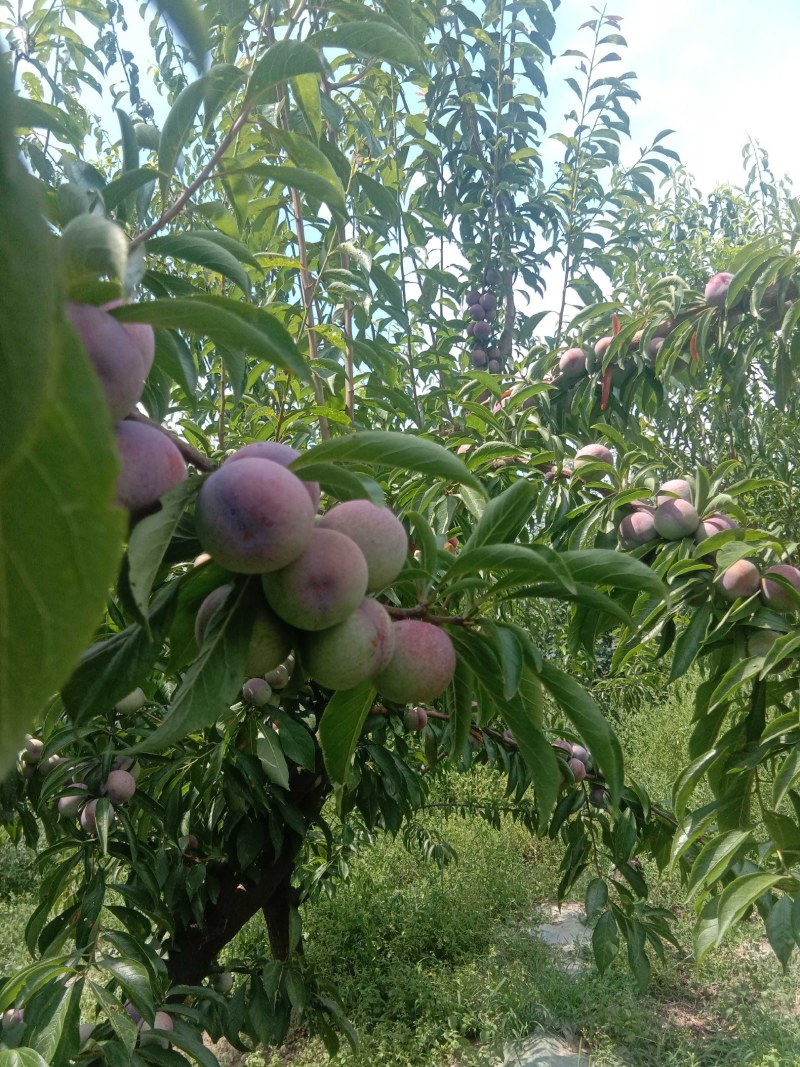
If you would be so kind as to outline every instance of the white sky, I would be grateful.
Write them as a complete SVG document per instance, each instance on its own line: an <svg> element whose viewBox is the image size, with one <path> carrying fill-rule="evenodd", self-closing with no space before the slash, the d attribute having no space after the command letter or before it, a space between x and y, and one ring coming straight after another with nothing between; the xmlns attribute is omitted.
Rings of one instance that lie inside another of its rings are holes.
<svg viewBox="0 0 800 1067"><path fill-rule="evenodd" d="M704 192L721 182L742 182L741 148L750 135L768 150L773 171L778 179L785 174L800 180L800 140L797 135L797 93L800 44L800 0L699 0L610 0L606 12L621 17L620 31L629 45L623 54L624 70L634 70L638 76L635 86L642 99L632 110L633 145L638 149L663 128L677 131L665 144L678 152ZM569 47L582 47L578 26L594 16L594 5L588 0L564 0L556 12L557 34L553 49L557 55ZM550 73L551 94L547 102L551 124L573 106L574 94L556 87L557 74L564 75L573 58L558 60ZM583 51L588 51L590 39L584 30Z"/></svg>

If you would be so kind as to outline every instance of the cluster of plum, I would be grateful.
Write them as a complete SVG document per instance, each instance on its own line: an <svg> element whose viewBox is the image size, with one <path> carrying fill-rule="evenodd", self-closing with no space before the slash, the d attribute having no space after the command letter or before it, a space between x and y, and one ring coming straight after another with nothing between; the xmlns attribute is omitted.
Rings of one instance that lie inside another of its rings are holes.
<svg viewBox="0 0 800 1067"><path fill-rule="evenodd" d="M467 336L473 340L473 346L470 351L470 364L473 369L487 371L493 374L499 374L503 369L504 357L497 346L493 344L494 322L497 312L497 298L493 288L500 281L500 274L491 267L485 274L485 283L482 290L472 289L466 295L465 300L467 315L470 321L467 327Z"/></svg>
<svg viewBox="0 0 800 1067"><path fill-rule="evenodd" d="M78 765L57 804L58 815L64 818L78 818L82 829L93 836L97 833L97 808L100 798L105 797L109 803L109 822L114 820L114 807L128 803L135 794L139 768L130 757L121 756L114 760L111 770L99 786L99 796L90 799L90 785L78 779L86 772L89 765L85 763ZM28 736L21 754L21 773L27 778L37 770L41 775L46 776L67 760L55 754L42 761L44 744L41 739ZM117 705L117 711L123 704L125 709L130 710L131 700L141 694L141 705L144 701L144 694L139 689Z"/></svg>
<svg viewBox="0 0 800 1067"><path fill-rule="evenodd" d="M553 747L566 753L566 766L575 782L581 782L591 774L596 781L589 790L588 799L593 806L604 809L608 803L608 795L603 785L601 777L595 766L590 752L582 745L560 739L553 742Z"/></svg>
<svg viewBox="0 0 800 1067"><path fill-rule="evenodd" d="M603 360L614 339L610 334L599 339L591 350L580 347L571 347L561 354L552 380L554 384L567 385L573 383L586 374L594 374L600 369ZM635 352L640 350L646 331L650 336L641 354L644 362L650 366L655 366L660 351L666 339L677 325L675 319L667 318L649 331L643 329L636 332L629 343L629 350ZM711 277L705 286L704 297L707 307L721 308L725 303L734 274L728 272L721 272ZM632 364L613 367L611 385L619 385L634 368Z"/></svg>
<svg viewBox="0 0 800 1067"><path fill-rule="evenodd" d="M120 468L114 501L135 517L150 510L167 490L187 478L186 464L176 444L156 426L129 418L140 400L154 359L155 345L153 329L148 324L119 323L109 312L121 302L115 301L102 307L71 303L66 304L66 315L96 371L111 416L115 423L115 433L120 459Z"/></svg>
<svg viewBox="0 0 800 1067"><path fill-rule="evenodd" d="M257 442L242 447L203 482L195 508L195 527L201 546L217 564L234 573L260 575L263 597L254 620L245 669L248 678L246 698L267 703L275 686L265 676L283 666L294 649L307 676L327 689L348 689L370 679L386 699L399 704L433 700L445 690L455 672L455 651L448 635L438 626L418 618L393 619L385 607L370 595L392 583L404 566L409 543L404 527L390 510L363 499L341 502L317 518L321 490L316 483L302 481L287 468L299 453L277 442ZM199 646L212 639L223 607L236 592L233 583L220 585L205 598L196 618L196 634Z"/></svg>

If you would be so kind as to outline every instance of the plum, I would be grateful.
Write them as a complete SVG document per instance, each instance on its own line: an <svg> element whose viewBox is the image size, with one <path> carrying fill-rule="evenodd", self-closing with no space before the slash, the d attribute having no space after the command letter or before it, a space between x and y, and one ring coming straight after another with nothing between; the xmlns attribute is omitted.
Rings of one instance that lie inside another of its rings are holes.
<svg viewBox="0 0 800 1067"><path fill-rule="evenodd" d="M562 374L569 378L575 378L581 376L586 370L586 353L584 349L579 347L573 347L566 350L561 356L559 360L559 369Z"/></svg>
<svg viewBox="0 0 800 1067"><path fill-rule="evenodd" d="M83 830L92 835L96 835L98 827L97 822L97 813L96 811L99 801L95 799L87 802L83 808L80 815L80 824ZM113 806L109 804L109 825L114 819L114 811Z"/></svg>
<svg viewBox="0 0 800 1067"><path fill-rule="evenodd" d="M146 376L140 341L131 335L120 322L102 308L84 304L67 303L65 307L66 316L79 338L98 375L103 392L112 416L116 420L123 419L135 408L142 395Z"/></svg>
<svg viewBox="0 0 800 1067"><path fill-rule="evenodd" d="M165 1049L169 1047L170 1042L166 1034L159 1034L154 1031L164 1031L170 1034L174 1028L173 1020L169 1014L163 1011L156 1011L152 1028L144 1019L139 1025L140 1033L140 1042L142 1046L147 1045Z"/></svg>
<svg viewBox="0 0 800 1067"><path fill-rule="evenodd" d="M385 698L399 704L415 702L429 702L441 695L450 683L455 672L456 660L455 650L449 636L439 626L420 620L404 619L394 624L395 648L391 659L386 667L375 679L376 686Z"/></svg>
<svg viewBox="0 0 800 1067"><path fill-rule="evenodd" d="M247 457L234 462L227 462L207 478L199 493L195 514L197 534L203 548L222 566L239 573L264 573L278 570L294 561L309 543L314 526L315 507L303 482L278 463Z"/></svg>
<svg viewBox="0 0 800 1067"><path fill-rule="evenodd" d="M187 478L187 467L182 455L174 442L156 427L145 423L126 420L117 424L115 428L116 441L120 458L120 467L115 493L115 503L135 514L153 507L165 492Z"/></svg>
<svg viewBox="0 0 800 1067"><path fill-rule="evenodd" d="M480 302L481 293L478 291L473 289L468 292L465 298L465 303L468 307L476 304Z"/></svg>
<svg viewBox="0 0 800 1067"><path fill-rule="evenodd" d="M228 970L214 974L211 978L210 984L212 989L218 993L224 995L230 992L234 983L233 975Z"/></svg>
<svg viewBox="0 0 800 1067"><path fill-rule="evenodd" d="M577 470L582 466L593 462L600 461L612 465L614 460L612 451L601 443L592 443L582 448L576 453L574 463L574 469Z"/></svg>
<svg viewBox="0 0 800 1067"><path fill-rule="evenodd" d="M368 591L375 591L383 588L392 582L402 570L408 551L408 536L402 524L390 509L378 506L367 500L352 500L337 504L320 519L320 528L334 530L345 535L355 542L362 551L368 567Z"/></svg>
<svg viewBox="0 0 800 1067"><path fill-rule="evenodd" d="M712 276L705 285L704 298L707 304L711 307L722 307L725 303L730 285L734 276L731 272L722 272Z"/></svg>
<svg viewBox="0 0 800 1067"><path fill-rule="evenodd" d="M354 612L363 599L367 590L369 575L368 565L363 553L354 540L334 528L319 527L312 530L312 535L304 551L287 566L264 576L262 583L267 601L278 616L291 625L306 631L322 630L341 622Z"/></svg>
<svg viewBox="0 0 800 1067"><path fill-rule="evenodd" d="M265 680L273 690L280 690L286 687L290 679L290 671L286 664L282 664L265 674Z"/></svg>
<svg viewBox="0 0 800 1067"><path fill-rule="evenodd" d="M88 786L84 783L75 783L69 787L69 791L59 798L58 803L58 814L63 817L68 818L77 816L86 800L86 794L88 791Z"/></svg>
<svg viewBox="0 0 800 1067"><path fill-rule="evenodd" d="M415 707L404 712L403 719L405 728L410 732L418 732L424 729L427 725L428 717L426 710L420 707Z"/></svg>
<svg viewBox="0 0 800 1067"><path fill-rule="evenodd" d="M264 678L254 677L248 680L242 688L243 697L246 702L255 707L263 707L268 703L272 695L272 688Z"/></svg>
<svg viewBox="0 0 800 1067"><path fill-rule="evenodd" d="M732 564L716 581L717 588L722 596L729 601L733 601L741 597L750 597L759 591L760 585L760 573L758 567L749 560L741 559Z"/></svg>
<svg viewBox="0 0 800 1067"><path fill-rule="evenodd" d="M491 334L491 324L485 321L476 321L473 323L472 336L478 339L487 339Z"/></svg>
<svg viewBox="0 0 800 1067"><path fill-rule="evenodd" d="M566 762L577 782L585 778L587 773L585 764L578 758L573 756Z"/></svg>
<svg viewBox="0 0 800 1067"><path fill-rule="evenodd" d="M656 508L653 517L653 522L656 530L660 536L668 540L677 540L694 534L698 527L700 519L697 511L691 503L681 498L667 500Z"/></svg>
<svg viewBox="0 0 800 1067"><path fill-rule="evenodd" d="M695 541L699 543L716 534L728 530L736 529L738 525L733 519L721 513L715 513L701 521L695 533Z"/></svg>
<svg viewBox="0 0 800 1067"><path fill-rule="evenodd" d="M621 544L625 547L636 547L654 540L659 536L655 527L653 510L641 508L623 518L619 525L619 535Z"/></svg>
<svg viewBox="0 0 800 1067"><path fill-rule="evenodd" d="M306 637L303 662L311 678L327 689L349 689L374 676L387 667L394 650L394 628L387 612L378 602L366 597L355 611L341 623Z"/></svg>
<svg viewBox="0 0 800 1067"><path fill-rule="evenodd" d="M656 501L657 505L663 504L670 500L679 499L692 503L693 501L693 494L691 484L685 479L672 479L662 484L659 488Z"/></svg>
<svg viewBox="0 0 800 1067"><path fill-rule="evenodd" d="M38 763L41 759L44 747L44 742L38 738L32 737L28 737L25 742L25 751L22 758L27 762L33 764Z"/></svg>
<svg viewBox="0 0 800 1067"><path fill-rule="evenodd" d="M494 293L485 290L480 296L479 301L480 305L488 312L491 313L495 312L497 305L497 299Z"/></svg>
<svg viewBox="0 0 800 1067"><path fill-rule="evenodd" d="M256 441L242 447L224 462L228 463L235 462L245 458L258 458L272 461L286 468L302 454L288 445L273 441ZM316 511L319 506L321 493L319 483L301 480Z"/></svg>
<svg viewBox="0 0 800 1067"><path fill-rule="evenodd" d="M486 310L480 303L476 303L468 308L468 312L472 320L476 322L482 321L486 319Z"/></svg>
<svg viewBox="0 0 800 1067"><path fill-rule="evenodd" d="M144 705L146 701L146 696L144 692L141 688L136 688L116 703L114 709L117 714L122 715L127 715L132 714L141 709Z"/></svg>
<svg viewBox="0 0 800 1067"><path fill-rule="evenodd" d="M496 375L501 373L502 369L502 365L499 360L495 359L490 359L487 364L487 368L488 372Z"/></svg>
<svg viewBox="0 0 800 1067"><path fill-rule="evenodd" d="M595 355L598 359L602 360L614 339L613 336L604 336L597 341L594 348Z"/></svg>
<svg viewBox="0 0 800 1067"><path fill-rule="evenodd" d="M130 771L120 769L111 771L101 787L101 794L107 796L112 805L124 804L130 801L136 791L136 781Z"/></svg>
<svg viewBox="0 0 800 1067"><path fill-rule="evenodd" d="M146 379L153 365L155 352L155 338L153 327L146 323L122 322L121 326L132 342L141 360L144 377ZM102 304L102 310L109 311L117 307L125 306L127 302L121 299Z"/></svg>
<svg viewBox="0 0 800 1067"><path fill-rule="evenodd" d="M787 580L796 592L800 592L800 570L792 565L784 564L777 564L767 568L762 579L761 596L765 604L779 612L787 612L797 610L798 601L784 585L770 580L768 576L772 574L777 575Z"/></svg>

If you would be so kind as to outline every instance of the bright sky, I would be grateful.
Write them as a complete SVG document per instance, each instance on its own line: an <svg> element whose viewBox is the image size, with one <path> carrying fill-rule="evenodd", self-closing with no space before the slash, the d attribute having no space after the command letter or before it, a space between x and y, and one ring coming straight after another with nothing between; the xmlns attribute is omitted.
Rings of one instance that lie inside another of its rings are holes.
<svg viewBox="0 0 800 1067"><path fill-rule="evenodd" d="M787 174L800 184L800 139L797 135L797 73L800 44L800 2L796 0L764 0L757 5L748 0L609 0L607 14L622 16L620 31L629 44L623 56L625 70L634 70L638 76L636 87L642 99L632 111L633 144L637 149L665 127L677 131L665 144L677 151L705 192L720 182L742 182L741 148L750 135L767 149L776 178ZM578 25L594 17L591 0L564 0L556 13L557 33L553 51L558 55L570 47L582 48ZM573 94L556 87L556 73L565 74L572 59L558 60L550 74L551 94L547 105L551 123L578 101ZM583 31L584 51L589 49L588 31Z"/></svg>

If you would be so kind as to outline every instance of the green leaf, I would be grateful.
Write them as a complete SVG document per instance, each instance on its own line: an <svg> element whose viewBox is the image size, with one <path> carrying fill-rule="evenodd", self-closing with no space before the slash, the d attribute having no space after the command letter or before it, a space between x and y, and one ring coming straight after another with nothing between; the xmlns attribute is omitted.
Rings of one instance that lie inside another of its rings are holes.
<svg viewBox="0 0 800 1067"><path fill-rule="evenodd" d="M256 596L254 583L246 582L233 592L210 621L202 648L184 676L173 696L167 716L160 726L129 751L163 751L188 734L207 727L226 714L239 691L244 675L253 618L252 603Z"/></svg>
<svg viewBox="0 0 800 1067"><path fill-rule="evenodd" d="M309 42L317 46L337 47L359 55L382 59L401 66L415 66L421 62L422 57L419 49L415 42L400 30L375 21L349 22L321 30L309 37Z"/></svg>
<svg viewBox="0 0 800 1067"><path fill-rule="evenodd" d="M134 528L129 541L127 557L130 589L135 603L144 618L147 614L152 587L172 539L187 508L199 490L199 480L193 479L181 483L171 489L160 498L160 510L139 521Z"/></svg>
<svg viewBox="0 0 800 1067"><path fill-rule="evenodd" d="M602 714L594 699L575 679L561 671L546 660L542 665L540 676L543 683L558 703L588 747L595 762L600 768L606 780L613 802L617 803L623 786L624 774L622 750L616 735Z"/></svg>
<svg viewBox="0 0 800 1067"><path fill-rule="evenodd" d="M606 971L618 954L619 949L617 924L613 912L609 911L604 912L599 918L592 935L592 947L596 964L601 975Z"/></svg>
<svg viewBox="0 0 800 1067"><path fill-rule="evenodd" d="M155 1008L148 970L142 962L126 959L106 955L95 960L95 966L106 971L116 979L126 996L149 1024L153 1023Z"/></svg>
<svg viewBox="0 0 800 1067"><path fill-rule="evenodd" d="M608 887L606 882L601 878L596 877L589 882L586 889L585 898L585 906L586 918L588 922L592 922L608 906Z"/></svg>
<svg viewBox="0 0 800 1067"><path fill-rule="evenodd" d="M54 1064L65 1061L78 1051L77 1030L80 1020L80 1002L83 989L83 980L66 985L57 983L43 990L25 1005L26 1019L31 1046L49 1063Z"/></svg>
<svg viewBox="0 0 800 1067"><path fill-rule="evenodd" d="M314 171L288 163L281 165L258 164L247 168L246 173L260 179L273 181L297 189L326 204L341 216L345 211L345 203L343 190L338 182L334 184L327 178ZM226 171L225 174L235 174L235 171Z"/></svg>
<svg viewBox="0 0 800 1067"><path fill-rule="evenodd" d="M155 326L178 329L191 335L207 336L218 345L240 347L254 356L283 367L311 385L311 374L308 365L298 351L290 334L277 319L259 307L219 296L200 296L192 298L163 299L121 306L112 312L122 322L148 322Z"/></svg>
<svg viewBox="0 0 800 1067"><path fill-rule="evenodd" d="M160 172L151 167L142 167L124 173L117 179L107 185L103 191L103 200L107 210L111 212L128 196L142 187L157 180Z"/></svg>
<svg viewBox="0 0 800 1067"><path fill-rule="evenodd" d="M245 106L250 107L259 102L273 88L285 80L307 74L322 74L322 65L317 51L308 44L290 40L284 40L271 45L257 62L250 78L244 101Z"/></svg>
<svg viewBox="0 0 800 1067"><path fill-rule="evenodd" d="M536 544L528 546L518 545L486 545L460 552L447 574L446 581L449 585L456 577L482 572L503 572L511 579L515 579L517 584L536 582L556 582L569 592L574 590L569 571L564 568L562 558L564 554L560 554L545 546Z"/></svg>
<svg viewBox="0 0 800 1067"><path fill-rule="evenodd" d="M192 0L154 0L157 9L181 41L188 47L196 67L201 71L204 67L209 49L208 26L205 12Z"/></svg>
<svg viewBox="0 0 800 1067"><path fill-rule="evenodd" d="M719 946L730 929L759 898L770 890L783 877L778 874L753 873L741 876L728 885L720 895L718 907L718 927L715 945Z"/></svg>
<svg viewBox="0 0 800 1067"><path fill-rule="evenodd" d="M0 1067L51 1067L50 1062L42 1058L39 1053L30 1048L18 1048L7 1050L0 1050Z"/></svg>
<svg viewBox="0 0 800 1067"><path fill-rule="evenodd" d="M322 118L320 101L319 78L316 74L311 73L296 76L292 82L294 92L310 131L318 142L322 132Z"/></svg>
<svg viewBox="0 0 800 1067"><path fill-rule="evenodd" d="M502 493L487 504L479 521L474 528L464 547L464 552L482 545L515 541L521 531L525 526L535 507L538 499L538 494L532 482L521 478Z"/></svg>
<svg viewBox="0 0 800 1067"><path fill-rule="evenodd" d="M671 684L687 672L695 660L704 640L712 614L712 606L709 601L694 609L690 622L676 642L669 682Z"/></svg>
<svg viewBox="0 0 800 1067"><path fill-rule="evenodd" d="M473 672L463 656L458 656L456 670L452 686L450 755L454 760L458 760L463 756L468 740L473 717L473 703L475 682Z"/></svg>
<svg viewBox="0 0 800 1067"><path fill-rule="evenodd" d="M285 790L289 790L288 766L277 735L272 729L268 729L259 736L256 743L256 751L264 771L268 779Z"/></svg>
<svg viewBox="0 0 800 1067"><path fill-rule="evenodd" d="M279 735L281 748L286 757L301 766L312 772L316 770L316 749L311 732L303 725L284 712L276 709L271 711L271 717L279 727Z"/></svg>
<svg viewBox="0 0 800 1067"><path fill-rule="evenodd" d="M688 900L701 888L709 889L753 843L750 831L732 830L712 838L706 843L692 864L687 889Z"/></svg>
<svg viewBox="0 0 800 1067"><path fill-rule="evenodd" d="M649 593L656 597L668 600L667 590L660 578L647 566L638 560L617 551L600 549L561 552L561 558L568 568L575 582L612 586L617 588Z"/></svg>
<svg viewBox="0 0 800 1067"><path fill-rule="evenodd" d="M369 430L336 437L309 450L292 463L292 469L299 474L305 467L318 462L361 462L421 472L433 476L472 485L481 491L481 484L457 457L440 445L428 439L407 434Z"/></svg>
<svg viewBox="0 0 800 1067"><path fill-rule="evenodd" d="M715 749L701 755L682 771L673 786L672 801L673 810L677 819L681 820L685 813L687 804L698 783L708 766L719 755Z"/></svg>
<svg viewBox="0 0 800 1067"><path fill-rule="evenodd" d="M533 709L521 699L507 702L502 705L502 714L513 733L523 759L531 774L533 781L540 821L543 825L555 806L561 786L561 776L558 764L558 760L553 751L552 746L536 724L539 716L538 709Z"/></svg>
<svg viewBox="0 0 800 1067"><path fill-rule="evenodd" d="M4 634L0 649L0 777L8 768L28 726L64 681L91 637L104 609L107 592L114 579L122 546L124 514L110 505L116 481L116 451L99 384L71 330L63 326L60 364L55 371L53 394L45 401L34 433L12 467L0 474L0 629Z"/></svg>
<svg viewBox="0 0 800 1067"><path fill-rule="evenodd" d="M43 128L49 130L61 141L72 145L77 151L81 151L85 135L76 121L65 111L51 104L29 98L13 95L12 113L14 125L20 128Z"/></svg>
<svg viewBox="0 0 800 1067"><path fill-rule="evenodd" d="M698 965L705 957L716 945L719 928L718 915L719 897L710 897L704 906L696 923L693 938L695 955Z"/></svg>
<svg viewBox="0 0 800 1067"><path fill-rule="evenodd" d="M793 788L800 774L800 747L794 747L786 756L776 771L773 783L773 807L778 808L789 789Z"/></svg>
<svg viewBox="0 0 800 1067"><path fill-rule="evenodd" d="M375 688L366 682L356 688L336 692L325 708L319 726L319 738L326 767L331 783L344 784L350 771L351 760L375 696Z"/></svg>
<svg viewBox="0 0 800 1067"><path fill-rule="evenodd" d="M783 895L773 905L766 919L765 925L767 936L775 954L786 971L789 960L796 946L792 917L793 902L791 897Z"/></svg>
<svg viewBox="0 0 800 1067"><path fill-rule="evenodd" d="M234 282L245 294L249 294L251 290L250 278L238 259L226 248L217 243L193 232L188 234L174 234L150 239L147 244L147 254L159 255L181 260L198 265L218 273Z"/></svg>
<svg viewBox="0 0 800 1067"><path fill-rule="evenodd" d="M69 965L66 958L62 959L48 958L15 970L11 977L0 986L0 1014L20 1001L26 1004L37 991L53 981L59 981L73 976L76 972Z"/></svg>

